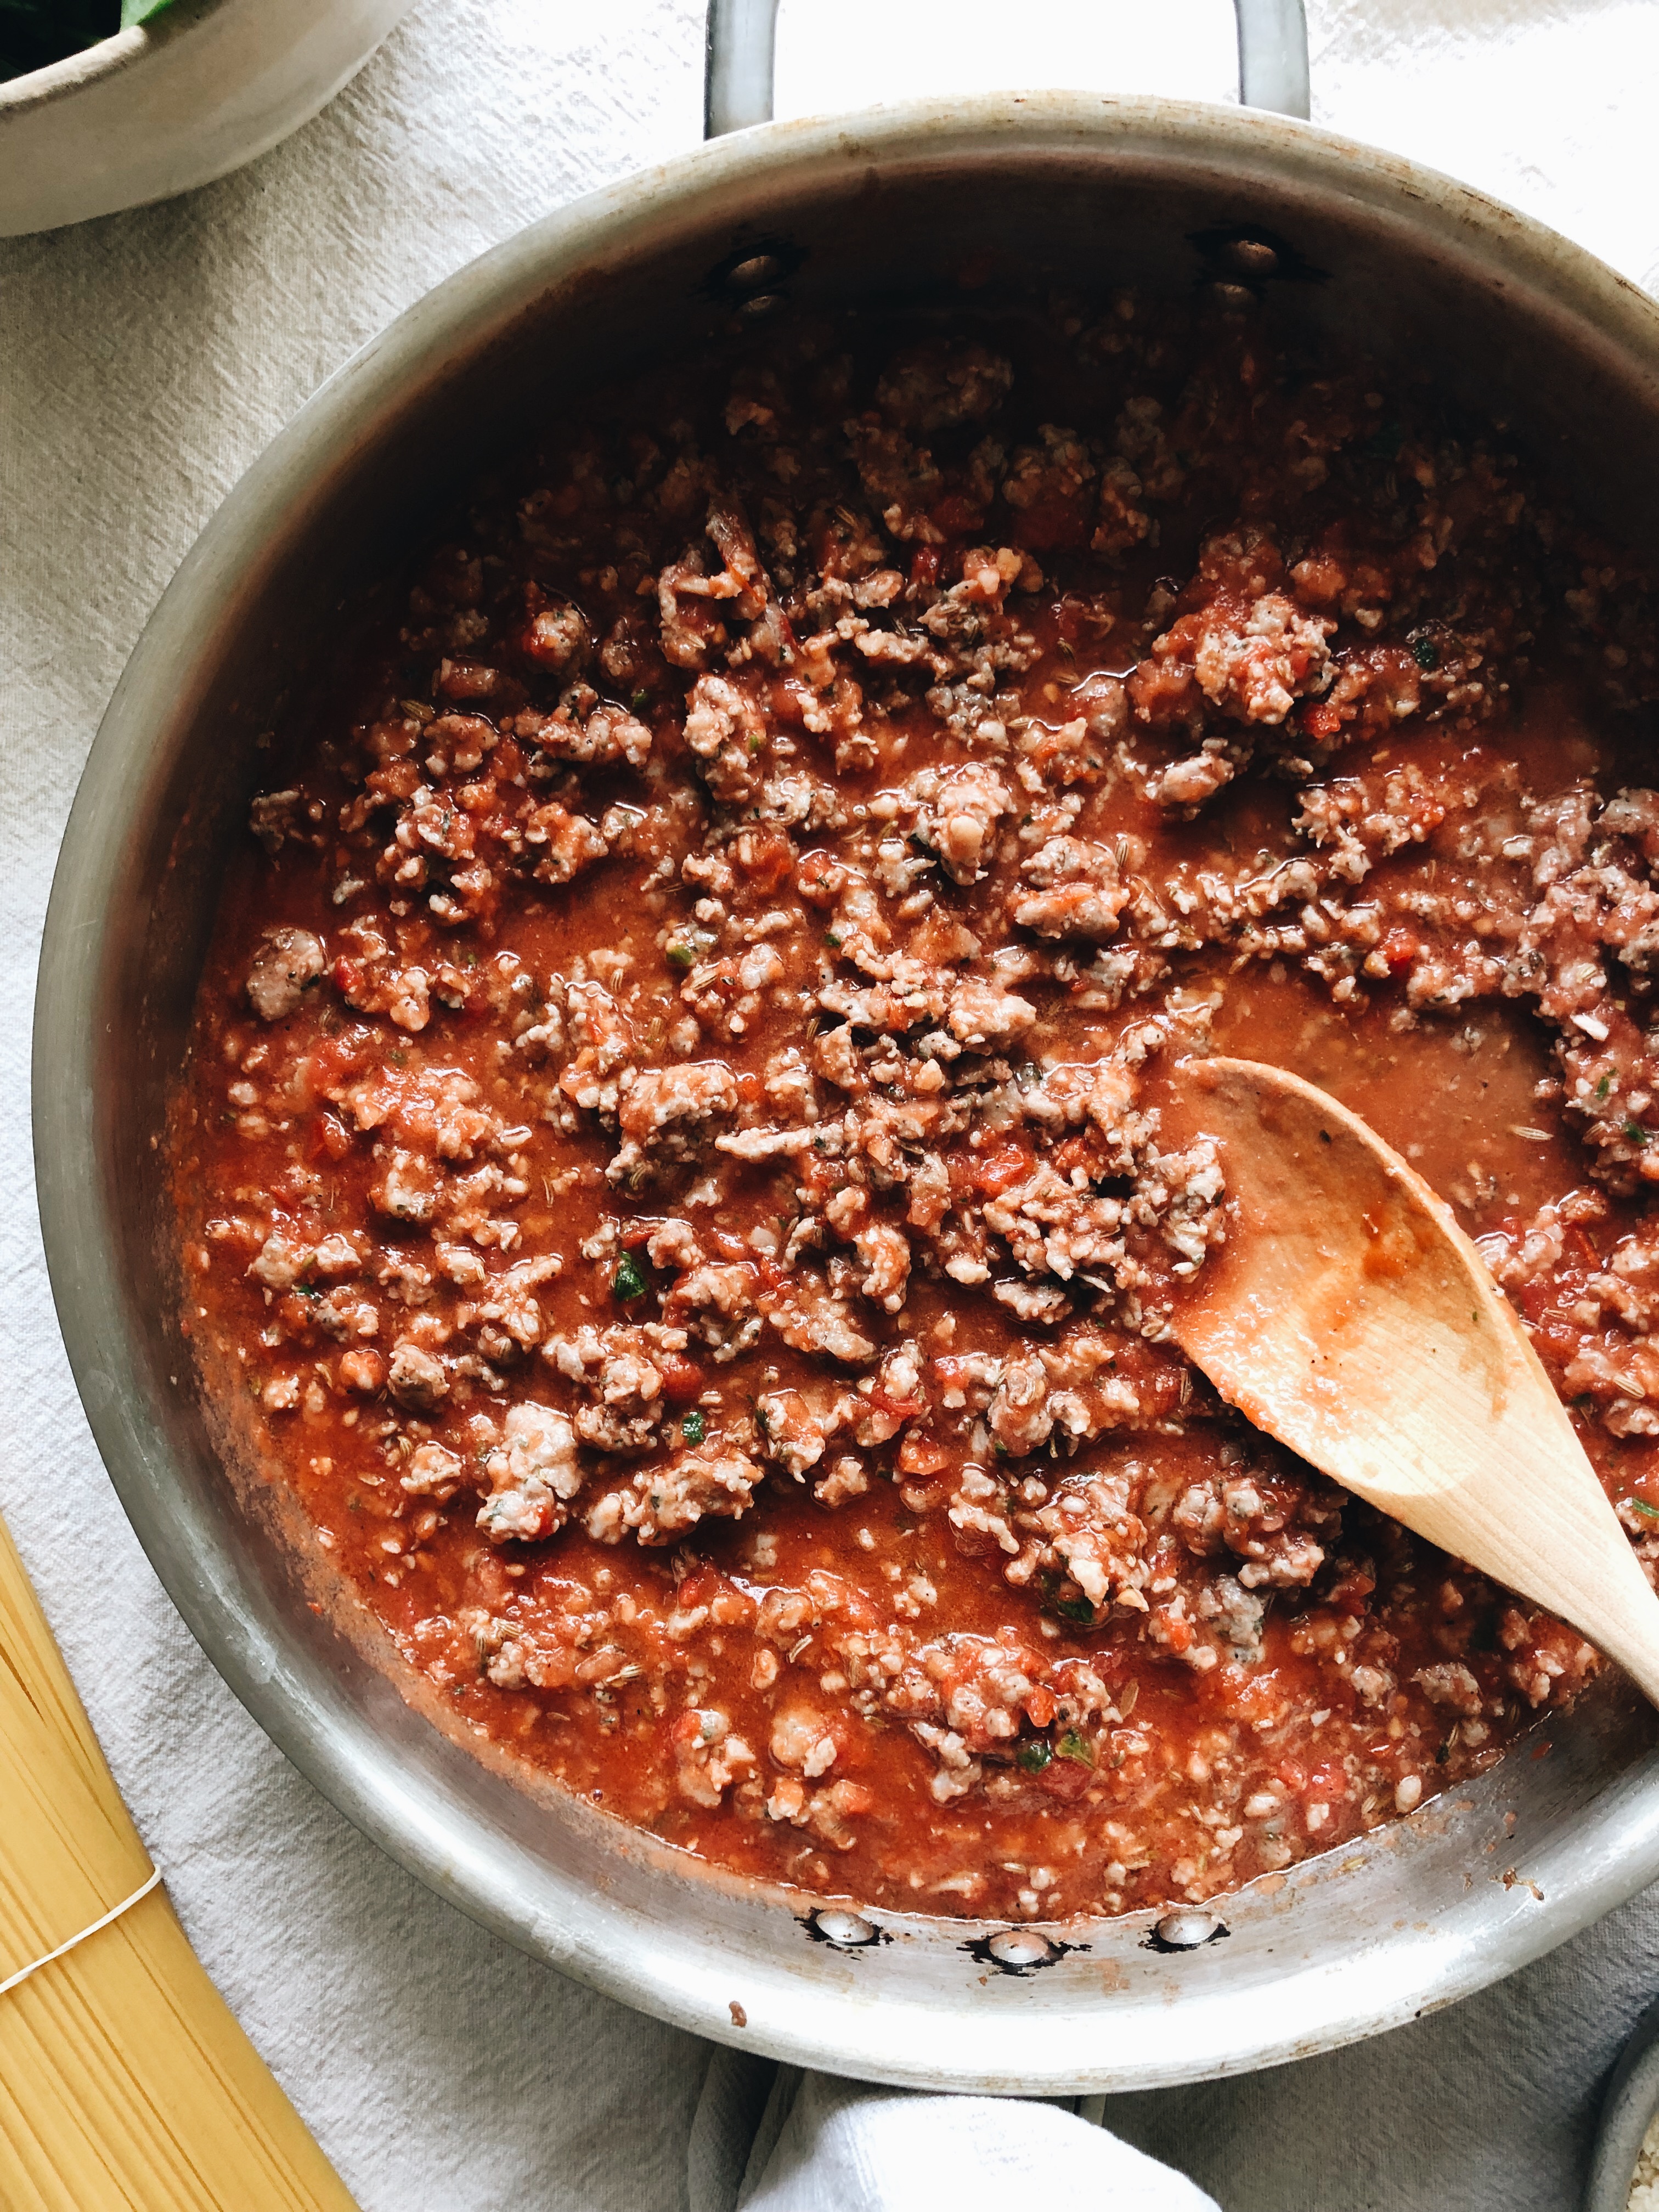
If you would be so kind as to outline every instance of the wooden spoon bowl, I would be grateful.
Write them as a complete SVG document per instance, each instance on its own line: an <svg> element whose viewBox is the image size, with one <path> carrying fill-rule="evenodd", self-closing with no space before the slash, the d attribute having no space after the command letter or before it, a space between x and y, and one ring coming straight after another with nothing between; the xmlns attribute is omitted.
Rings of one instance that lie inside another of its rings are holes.
<svg viewBox="0 0 1659 2212"><path fill-rule="evenodd" d="M1173 1316L1175 1338L1230 1405L1335 1480L1428 1540L1564 1620L1615 1660L1659 1705L1659 1604L1522 1324L1449 1209L1418 1173L1355 1115L1302 1078L1263 1063L1218 1057L1186 1061L1167 1127L1182 1142L1205 1132L1219 1140L1230 1199L1227 1243L1208 1258Z"/></svg>

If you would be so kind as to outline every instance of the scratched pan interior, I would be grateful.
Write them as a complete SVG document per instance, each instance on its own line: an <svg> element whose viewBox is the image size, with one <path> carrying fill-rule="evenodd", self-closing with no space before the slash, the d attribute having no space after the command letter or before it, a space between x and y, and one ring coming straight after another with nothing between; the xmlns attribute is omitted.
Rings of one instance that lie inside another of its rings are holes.
<svg viewBox="0 0 1659 2212"><path fill-rule="evenodd" d="M1510 1972L1659 1875L1659 1794L1652 1716L1615 1682L1528 1739L1475 1789L1223 1903L1226 1936L1176 1955L1148 1948L1150 1916L1055 1927L1050 1961L1015 1973L987 1952L988 1926L872 1914L875 1941L841 1948L807 1924L811 1901L715 1875L580 1803L483 1761L404 1693L370 1631L326 1604L262 1485L223 1475L238 1455L197 1402L177 1325L157 1138L223 871L257 774L258 734L346 592L382 566L514 424L638 363L674 357L732 313L714 272L762 244L784 258L797 307L943 295L970 253L1008 274L1182 292L1212 271L1197 237L1234 224L1274 234L1302 274L1274 286L1284 313L1364 340L1503 414L1581 503L1637 538L1659 507L1659 318L1645 298L1582 252L1457 185L1301 125L1196 105L1045 94L890 110L740 134L614 187L517 236L418 304L325 386L232 494L167 590L109 708L72 815L47 921L36 1023L34 1114L43 1224L56 1298L82 1395L110 1472L153 1562L206 1651L269 1733L342 1810L442 1895L532 1954L673 2022L773 2054L896 2082L1036 2092L1156 2085L1257 2066L1371 2033Z"/></svg>

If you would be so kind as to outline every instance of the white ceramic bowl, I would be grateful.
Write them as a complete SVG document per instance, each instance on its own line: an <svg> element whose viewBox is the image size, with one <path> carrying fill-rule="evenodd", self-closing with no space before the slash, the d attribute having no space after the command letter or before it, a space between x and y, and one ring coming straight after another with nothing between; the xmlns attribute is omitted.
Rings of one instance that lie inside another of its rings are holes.
<svg viewBox="0 0 1659 2212"><path fill-rule="evenodd" d="M1659 2002L1643 2014L1630 2038L1606 2093L1582 2212L1625 2212L1644 2138L1659 2110Z"/></svg>
<svg viewBox="0 0 1659 2212"><path fill-rule="evenodd" d="M47 68L0 84L0 237L48 229L181 192L219 177L270 148L316 113L358 70L410 4L410 0L176 0L150 27L127 30Z"/></svg>

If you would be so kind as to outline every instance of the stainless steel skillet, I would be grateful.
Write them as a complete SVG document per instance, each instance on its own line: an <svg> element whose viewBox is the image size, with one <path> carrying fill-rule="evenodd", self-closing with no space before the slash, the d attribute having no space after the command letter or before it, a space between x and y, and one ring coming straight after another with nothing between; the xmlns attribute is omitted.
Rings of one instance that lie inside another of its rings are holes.
<svg viewBox="0 0 1659 2212"><path fill-rule="evenodd" d="M181 1336L157 1140L228 852L257 775L258 738L343 595L380 570L523 416L788 296L808 307L940 293L970 252L1013 276L1176 289L1211 282L1272 286L1285 315L1406 360L1504 417L1579 500L1642 545L1659 510L1659 311L1591 256L1473 191L1396 158L1261 111L1038 92L741 130L585 200L508 240L418 303L325 386L232 493L168 587L109 707L71 816L46 927L36 1018L33 1106L43 1233L68 1351L100 1449L148 1553L209 1656L273 1737L339 1808L440 1893L533 1954L672 2021L793 2060L899 2082L1034 2092L1149 2086L1261 2065L1368 2034L1497 1978L1659 1876L1659 1776L1651 1717L1610 1686L1456 1800L1225 1901L1226 1940L1152 1949L1146 1917L1033 1931L843 1913L711 1875L587 1808L486 1764L406 1696L368 1632L325 1606L274 1500L199 1405ZM769 11L720 3L711 35L711 112L718 123L763 113ZM1247 87L1296 105L1297 16L1278 8L1279 61L1243 9Z"/></svg>

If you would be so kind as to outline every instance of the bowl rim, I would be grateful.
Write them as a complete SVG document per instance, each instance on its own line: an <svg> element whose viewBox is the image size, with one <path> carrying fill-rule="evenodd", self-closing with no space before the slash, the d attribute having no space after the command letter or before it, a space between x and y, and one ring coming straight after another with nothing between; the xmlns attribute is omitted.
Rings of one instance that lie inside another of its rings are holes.
<svg viewBox="0 0 1659 2212"><path fill-rule="evenodd" d="M173 4L150 25L143 24L118 31L58 61L0 82L0 129L15 116L44 108L118 76L235 3L235 0L173 0Z"/></svg>
<svg viewBox="0 0 1659 2212"><path fill-rule="evenodd" d="M981 2014L979 2066L944 2082L921 2052L861 2059L860 2004L814 1990L798 2019L763 2039L735 2033L722 1995L696 1985L690 1954L660 1930L651 1970L623 1970L564 1931L512 1917L477 1851L456 1856L400 1778L348 1759L297 1692L223 1620L212 1562L182 1565L151 1492L141 1409L122 1405L118 1384L125 1315L88 1095L95 1047L88 968L110 924L103 889L122 850L125 805L154 756L161 708L261 542L281 534L283 502L306 506L331 452L376 437L411 389L434 377L462 333L479 349L559 276L634 238L677 198L715 207L723 191L763 184L785 161L807 167L937 159L955 147L987 157L1012 140L1030 153L1200 154L1255 182L1262 171L1399 215L1404 202L1428 241L1474 231L1503 268L1528 276L1608 341L1651 358L1659 409L1659 304L1587 251L1458 181L1308 124L1200 102L1042 91L900 104L739 132L604 186L514 234L423 295L335 373L245 471L195 542L146 626L102 720L67 823L42 939L34 1025L33 1117L40 1217L54 1297L87 1419L137 1534L182 1615L229 1686L276 1743L341 1811L434 1891L532 1954L613 1996L720 2041L892 2081L1052 2094L1211 2077L1341 2045L1473 1992L1568 1938L1659 1874L1659 1793L1650 1762L1622 1773L1577 1820L1573 1879L1484 1929L1443 1922L1431 1948L1413 1947L1374 1985L1345 1962L1340 1989L1309 1973L1287 1976L1310 2011L1298 2025L1228 2000L1228 2045L1140 2068L1121 2049L1109 2066L1081 2051L1017 2075L985 2063L999 2021ZM350 1732L373 1754L374 1731L360 1717Z"/></svg>
<svg viewBox="0 0 1659 2212"><path fill-rule="evenodd" d="M1655 2002L1637 2019L1604 2094L1582 2212L1625 2212L1645 2136L1659 2112L1659 2002Z"/></svg>

